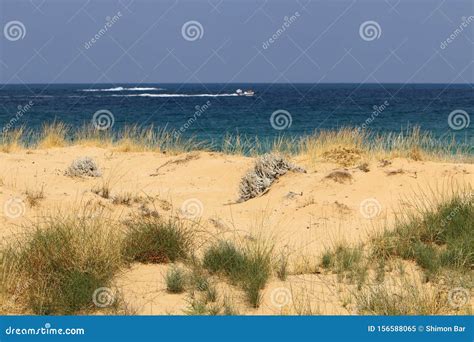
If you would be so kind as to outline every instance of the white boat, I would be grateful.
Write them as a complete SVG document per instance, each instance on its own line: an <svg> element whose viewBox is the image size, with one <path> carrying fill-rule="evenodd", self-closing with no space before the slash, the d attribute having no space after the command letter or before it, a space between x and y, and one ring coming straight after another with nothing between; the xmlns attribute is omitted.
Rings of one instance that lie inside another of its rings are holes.
<svg viewBox="0 0 474 342"><path fill-rule="evenodd" d="M236 92L237 95L242 96L252 96L254 95L254 91L253 90L249 90L243 91L241 89L237 89Z"/></svg>

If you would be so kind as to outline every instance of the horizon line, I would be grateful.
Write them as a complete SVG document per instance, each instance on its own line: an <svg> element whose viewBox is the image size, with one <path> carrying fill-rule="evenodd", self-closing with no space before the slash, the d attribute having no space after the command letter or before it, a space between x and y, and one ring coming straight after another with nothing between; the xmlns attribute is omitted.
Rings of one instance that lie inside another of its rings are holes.
<svg viewBox="0 0 474 342"><path fill-rule="evenodd" d="M321 82L319 83L307 82L236 82L211 82L149 82L145 83L141 82L116 82L98 83L76 82L53 83L43 82L35 82L27 83L29 82L15 83L0 83L1 86L12 85L83 85L118 85L125 84L146 85L169 84L181 84L179 85L187 84L191 85L200 84L226 84L230 85L235 84L274 84L278 85L295 84L309 84L313 85L317 84L326 85L336 84L355 85L365 84L370 85L384 84L403 85L474 85L474 82L451 83L445 82L412 82L408 83L400 82Z"/></svg>

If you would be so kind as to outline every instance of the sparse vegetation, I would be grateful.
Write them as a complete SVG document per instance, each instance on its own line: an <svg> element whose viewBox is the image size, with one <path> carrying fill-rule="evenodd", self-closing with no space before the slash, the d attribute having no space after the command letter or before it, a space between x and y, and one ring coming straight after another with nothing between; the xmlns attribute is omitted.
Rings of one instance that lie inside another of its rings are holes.
<svg viewBox="0 0 474 342"><path fill-rule="evenodd" d="M263 289L271 274L271 258L272 248L260 242L249 243L242 247L238 247L230 241L220 241L205 251L203 263L204 267L213 273L220 273L228 277L234 283L240 286L245 292L249 303L254 307L258 307L261 300L260 290Z"/></svg>
<svg viewBox="0 0 474 342"><path fill-rule="evenodd" d="M400 283L390 286L385 284L374 286L368 286L355 295L355 299L360 314L385 315L431 315L448 313L447 300L439 290L418 284L414 280L403 279Z"/></svg>
<svg viewBox="0 0 474 342"><path fill-rule="evenodd" d="M173 219L165 220L161 218L152 216L146 217L141 216L127 222L127 228L124 242L123 253L127 260L148 263L160 263L173 262L187 259L191 254L193 243L193 234L191 229L183 222Z"/></svg>
<svg viewBox="0 0 474 342"><path fill-rule="evenodd" d="M41 200L45 198L43 185L38 189L32 189L28 188L25 192L26 200L30 207L34 207L38 205Z"/></svg>
<svg viewBox="0 0 474 342"><path fill-rule="evenodd" d="M366 258L365 260L362 246L349 247L339 243L333 250L328 250L323 254L321 263L322 267L329 269L336 273L341 277L357 281L359 288L365 281L368 274L368 264Z"/></svg>
<svg viewBox="0 0 474 342"><path fill-rule="evenodd" d="M404 157L416 160L431 160L435 159L472 161L472 148L470 142L458 142L452 134L441 139L434 138L429 132L422 132L419 127L413 127L399 133L377 134L368 131L350 127L337 130L325 131L318 131L311 135L299 138L289 137L279 137L272 139L260 139L237 135L225 137L220 145L210 141L198 141L195 137L185 138L163 128L130 126L114 131L100 131L87 124L76 130L72 130L65 124L58 122L44 125L40 132L35 132L21 128L5 132L0 135L0 151L7 152L24 148L39 148L59 147L74 144L80 144L90 146L112 147L121 152L144 151L154 151L178 154L178 153L202 150L219 150L225 153L257 156L269 152L293 155L306 155L313 164L322 159L341 154L337 152L349 150L352 157L347 160L343 158L342 165L354 164L360 157L369 156L384 158Z"/></svg>
<svg viewBox="0 0 474 342"><path fill-rule="evenodd" d="M92 192L101 197L105 199L109 199L110 198L111 190L111 186L109 181L103 181L100 185L94 186L91 190Z"/></svg>
<svg viewBox="0 0 474 342"><path fill-rule="evenodd" d="M134 203L138 203L142 202L143 203L147 201L146 198L144 198L138 195L135 195L131 192L121 192L123 193L115 194L112 198L112 203L118 205L122 205L129 206L133 204Z"/></svg>
<svg viewBox="0 0 474 342"><path fill-rule="evenodd" d="M432 207L419 208L418 213L407 213L404 218L400 218L394 230L385 232L373 240L373 253L376 258L398 257L414 261L425 270L429 278L447 270L454 270L468 273L474 263L474 210L472 193L465 194L457 194L450 199L437 204Z"/></svg>
<svg viewBox="0 0 474 342"><path fill-rule="evenodd" d="M21 295L17 297L18 304L37 314L66 314L97 309L94 305L92 299L93 294L96 289L110 286L112 278L122 265L122 258L120 252L120 240L115 228L110 226L104 217L94 217L74 215L49 217L34 226L25 238L5 246L2 251L1 266L1 285L6 293L16 292L16 284L22 284Z"/></svg>
<svg viewBox="0 0 474 342"><path fill-rule="evenodd" d="M180 293L184 292L185 288L186 280L186 274L181 268L174 266L167 271L166 278L167 291L170 293Z"/></svg>
<svg viewBox="0 0 474 342"><path fill-rule="evenodd" d="M278 277L280 280L285 281L287 277L288 273L288 255L286 255L282 252L277 262L276 268L276 272Z"/></svg>

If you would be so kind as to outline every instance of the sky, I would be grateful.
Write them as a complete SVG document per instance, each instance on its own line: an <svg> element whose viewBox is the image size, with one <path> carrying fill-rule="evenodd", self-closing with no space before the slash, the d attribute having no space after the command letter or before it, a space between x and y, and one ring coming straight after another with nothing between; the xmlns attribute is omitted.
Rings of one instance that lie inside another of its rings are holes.
<svg viewBox="0 0 474 342"><path fill-rule="evenodd" d="M264 1L233 0L155 1L145 0L97 1L75 0L0 0L0 83L207 83L211 82L242 83L256 82L270 83L474 83L474 0L376 0L372 1L326 0L312 1L308 0Z"/></svg>

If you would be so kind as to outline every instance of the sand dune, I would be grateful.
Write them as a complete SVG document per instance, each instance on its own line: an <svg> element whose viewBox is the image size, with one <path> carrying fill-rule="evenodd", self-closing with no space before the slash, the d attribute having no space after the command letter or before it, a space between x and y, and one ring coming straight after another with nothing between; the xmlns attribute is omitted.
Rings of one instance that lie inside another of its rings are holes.
<svg viewBox="0 0 474 342"><path fill-rule="evenodd" d="M292 289L291 300L312 303L314 311L329 314L342 314L353 313L351 305L344 305L340 285L335 275L315 273L319 256L327 248L342 240L352 243L367 241L368 236L393 224L396 214L412 205L411 199L423 193L426 197L474 184L474 165L470 164L394 159L388 162L373 160L362 170L355 165L344 169L348 179L327 178L332 171L342 169L339 164L322 161L314 164L302 157L295 157L292 162L307 169L307 173L288 173L275 182L265 195L237 204L239 180L253 164L254 158L210 152L196 152L172 156L160 153L146 152L121 153L99 148L74 146L64 148L0 153L0 203L5 211L0 217L0 236L6 240L23 231L29 222L51 211L66 210L87 203L94 203L104 208L118 219L126 219L132 212L154 211L163 216L178 216L184 219L199 221L199 226L208 232L210 238L238 235L249 240L262 236L273 239L277 251L284 251L290 258L290 275L285 282L273 278L263 292L263 304L257 309L247 308L236 299L241 313L256 314L279 314L291 311L284 305L275 304L277 298L285 298L287 287ZM181 314L188 303L188 296L167 294L164 281L167 265L135 265L130 269L124 270L116 281L126 301L138 314ZM97 162L103 174L101 178L72 178L63 174L73 160L83 156L90 156ZM91 191L105 183L109 184L112 193L108 200ZM112 200L130 193L137 200L125 205ZM239 291L220 281L221 291L235 294ZM21 211L19 215L8 213L13 198ZM31 197L42 192L42 196L33 203ZM148 198L144 202L137 198Z"/></svg>

